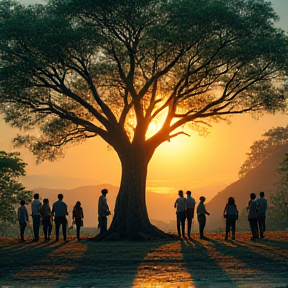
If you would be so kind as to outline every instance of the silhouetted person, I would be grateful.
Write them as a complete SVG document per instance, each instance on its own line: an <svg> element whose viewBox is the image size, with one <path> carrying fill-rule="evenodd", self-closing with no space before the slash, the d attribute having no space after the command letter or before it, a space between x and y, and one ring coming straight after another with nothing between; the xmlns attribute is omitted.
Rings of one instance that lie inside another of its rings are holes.
<svg viewBox="0 0 288 288"><path fill-rule="evenodd" d="M197 216L199 224L199 227L200 239L206 239L206 237L204 237L204 230L206 223L206 215L210 215L210 213L206 211L204 203L206 199L204 196L202 196L199 198L200 202L198 205L197 210Z"/></svg>
<svg viewBox="0 0 288 288"><path fill-rule="evenodd" d="M187 191L186 194L187 196L186 201L186 205L187 211L186 209L187 221L188 222L187 225L188 237L191 238L191 233L192 221L194 217L195 206L196 202L194 198L192 197L191 196L191 191Z"/></svg>
<svg viewBox="0 0 288 288"><path fill-rule="evenodd" d="M54 241L58 242L59 240L59 233L60 225L62 225L62 230L64 241L66 241L67 240L66 233L67 222L66 215L68 215L67 209L67 205L61 200L63 200L63 196L64 195L60 194L58 196L58 201L57 201L53 204L52 211L52 216L54 216L56 235L56 240Z"/></svg>
<svg viewBox="0 0 288 288"><path fill-rule="evenodd" d="M260 193L260 199L259 197L256 201L258 206L258 217L257 217L259 228L260 234L260 238L264 238L264 234L266 227L266 223L265 225L266 219L267 201L264 197L265 195L263 191L261 192Z"/></svg>
<svg viewBox="0 0 288 288"><path fill-rule="evenodd" d="M44 239L45 241L49 241L51 236L52 226L51 219L52 221L51 207L50 209L49 200L44 198L42 208L41 207L42 222L43 227Z"/></svg>
<svg viewBox="0 0 288 288"><path fill-rule="evenodd" d="M107 230L107 216L111 214L109 210L109 205L108 207L107 200L106 196L108 192L108 190L106 189L102 189L101 192L103 194L99 197L98 206L98 222L99 222L98 226L100 229L100 233L106 232Z"/></svg>
<svg viewBox="0 0 288 288"><path fill-rule="evenodd" d="M248 220L250 225L252 236L251 240L257 239L259 238L258 233L258 222L257 224L258 211L256 197L255 193L251 193L250 196L250 200L248 203L248 208L247 206L248 214Z"/></svg>
<svg viewBox="0 0 288 288"><path fill-rule="evenodd" d="M178 236L181 237L181 230L182 232L182 237L185 238L185 227L186 209L186 200L184 197L183 192L184 191L180 190L178 192L179 197L176 200L174 206L174 208L176 208L177 227Z"/></svg>
<svg viewBox="0 0 288 288"><path fill-rule="evenodd" d="M228 202L225 207L224 210L223 214L226 219L226 231L225 240L228 240L228 238L230 234L230 227L232 231L232 239L235 240L235 231L236 221L238 218L238 212L236 204L235 206L235 201L233 197L229 197L228 200Z"/></svg>
<svg viewBox="0 0 288 288"><path fill-rule="evenodd" d="M33 227L34 238L33 241L36 242L39 240L39 233L41 218L41 207L42 205L39 199L39 194L37 193L33 195L34 199L31 204L32 211Z"/></svg>
<svg viewBox="0 0 288 288"><path fill-rule="evenodd" d="M24 242L24 235L25 229L27 225L28 219L29 221L28 214L27 210L25 206L25 201L21 199L20 204L21 205L18 209L18 214L17 212L18 219L20 230L20 237L22 242Z"/></svg>
<svg viewBox="0 0 288 288"><path fill-rule="evenodd" d="M75 206L74 207L72 215L73 221L74 222L76 226L77 236L78 241L80 241L80 229L82 225L83 227L83 221L84 217L83 210L79 201L77 201Z"/></svg>

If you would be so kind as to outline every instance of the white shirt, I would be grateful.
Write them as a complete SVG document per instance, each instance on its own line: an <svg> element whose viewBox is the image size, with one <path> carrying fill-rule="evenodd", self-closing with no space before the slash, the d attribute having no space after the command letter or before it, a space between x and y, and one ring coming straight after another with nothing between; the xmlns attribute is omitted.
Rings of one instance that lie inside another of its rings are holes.
<svg viewBox="0 0 288 288"><path fill-rule="evenodd" d="M182 212L186 210L186 198L182 197L178 197L180 198L177 198L175 202L174 207L178 209L176 211L177 213Z"/></svg>

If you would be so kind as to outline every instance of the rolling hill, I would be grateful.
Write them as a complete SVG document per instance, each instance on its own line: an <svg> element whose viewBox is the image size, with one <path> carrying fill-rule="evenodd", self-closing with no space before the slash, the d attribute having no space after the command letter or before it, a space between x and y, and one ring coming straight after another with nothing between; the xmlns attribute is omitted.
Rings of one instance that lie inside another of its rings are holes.
<svg viewBox="0 0 288 288"><path fill-rule="evenodd" d="M258 199L260 191L265 191L265 196L268 200L268 206L267 215L269 218L269 196L275 189L275 183L280 180L281 175L277 172L277 168L279 168L279 163L282 162L284 156L287 151L287 145L283 145L278 147L273 155L264 160L261 164L252 169L242 178L233 183L220 192L207 203L206 206L207 211L209 211L211 215L207 217L207 230L212 230L225 227L225 222L223 216L223 211L229 197L234 197L239 213L241 213L246 206L250 198L250 193L255 193Z"/></svg>

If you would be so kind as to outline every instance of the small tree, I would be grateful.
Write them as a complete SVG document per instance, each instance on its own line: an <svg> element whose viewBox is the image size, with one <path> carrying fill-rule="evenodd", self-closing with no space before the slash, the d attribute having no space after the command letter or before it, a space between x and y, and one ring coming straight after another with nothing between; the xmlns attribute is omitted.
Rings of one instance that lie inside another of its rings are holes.
<svg viewBox="0 0 288 288"><path fill-rule="evenodd" d="M272 219L274 229L280 229L284 230L288 228L288 153L286 153L284 158L282 162L280 164L279 173L281 173L282 177L278 183L277 184L277 188L276 192L270 195L270 200L271 204L269 206L269 210L270 210L269 214Z"/></svg>
<svg viewBox="0 0 288 288"><path fill-rule="evenodd" d="M27 164L23 162L19 157L20 153L15 152L11 153L7 153L3 151L0 151L0 224L15 224L17 218L16 213L15 206L19 204L20 200L22 199L26 201L31 199L31 192L25 189L25 188L22 184L18 182L18 178L25 175L25 167Z"/></svg>
<svg viewBox="0 0 288 288"><path fill-rule="evenodd" d="M38 162L47 159L52 160L62 155L64 147L98 135L116 150L122 166L122 177L113 220L107 236L114 239L124 238L141 239L162 235L149 221L146 205L145 193L148 164L156 149L164 142L181 134L188 134L184 125L201 132L208 124L222 120L227 116L246 112L273 111L284 108L283 94L288 55L288 39L284 32L272 25L278 18L269 2L262 0L67 0L50 0L47 5L37 5L25 7L14 1L5 0L0 3L0 103L7 122L14 126L33 131L28 135L17 136L16 143L28 147L38 158Z"/></svg>
<svg viewBox="0 0 288 288"><path fill-rule="evenodd" d="M245 177L246 173L257 166L270 156L271 156L275 153L281 148L287 147L288 151L288 126L282 127L273 128L264 133L261 140L256 140L250 148L250 152L247 154L247 158L240 168L239 175L240 178ZM284 152L283 155L284 157Z"/></svg>

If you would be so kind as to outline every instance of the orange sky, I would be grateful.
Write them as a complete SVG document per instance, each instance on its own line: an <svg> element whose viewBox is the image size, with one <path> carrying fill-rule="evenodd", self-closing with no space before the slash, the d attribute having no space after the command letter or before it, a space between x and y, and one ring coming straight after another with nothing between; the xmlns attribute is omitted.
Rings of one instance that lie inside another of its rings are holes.
<svg viewBox="0 0 288 288"><path fill-rule="evenodd" d="M171 141L163 144L157 149L150 163L148 174L147 187L163 191L186 189L197 191L206 191L208 199L236 180L238 176L239 169L246 158L246 154L254 141L260 139L264 132L273 127L288 125L288 116L279 114L275 115L265 115L257 121L248 115L233 116L231 124L221 123L213 126L210 131L210 135L204 138L193 134L189 137L181 135ZM120 163L116 154L113 150L107 149L107 145L101 138L97 137L81 145L75 146L68 149L65 158L52 163L46 162L36 166L34 157L26 150L21 150L21 156L25 162L29 163L26 170L28 175L43 174L57 175L67 177L83 178L87 179L87 185L92 184L109 183L118 186L121 174ZM1 133L0 144L0 149L9 152L13 151L12 138L16 135L17 131L11 128L0 118L0 129ZM272 2L276 11L281 17L280 26L288 31L288 21L283 13L288 10L288 0L273 0ZM61 188L73 188L66 181ZM34 3L42 1L20 1Z"/></svg>

